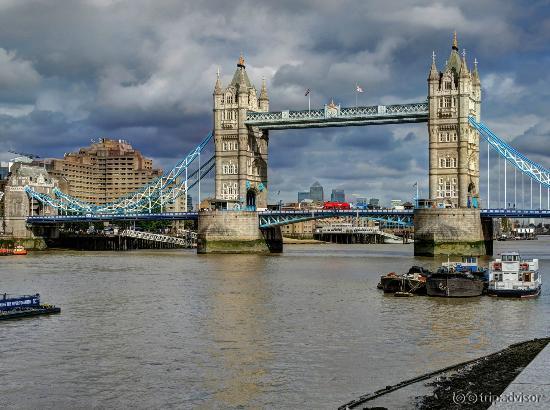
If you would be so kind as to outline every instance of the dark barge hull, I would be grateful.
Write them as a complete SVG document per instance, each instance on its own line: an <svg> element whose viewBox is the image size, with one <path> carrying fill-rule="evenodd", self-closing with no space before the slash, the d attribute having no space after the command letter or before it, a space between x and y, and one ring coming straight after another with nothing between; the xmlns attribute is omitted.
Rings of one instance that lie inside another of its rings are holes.
<svg viewBox="0 0 550 410"><path fill-rule="evenodd" d="M380 283L384 293L409 292L421 295L426 295L426 289L425 282L417 279L406 278L400 277L389 277L391 278L382 277Z"/></svg>
<svg viewBox="0 0 550 410"><path fill-rule="evenodd" d="M488 289L486 293L490 296L496 297L519 298L531 298L538 297L541 291L541 286L537 287L539 288L528 290L515 290L511 289L503 290L494 290Z"/></svg>
<svg viewBox="0 0 550 410"><path fill-rule="evenodd" d="M443 277L431 278L431 277L427 279L426 285L426 289L428 296L449 297L473 297L482 295L484 286L483 281L473 279L452 277L448 278Z"/></svg>
<svg viewBox="0 0 550 410"><path fill-rule="evenodd" d="M39 308L33 308L21 310L13 310L0 312L0 320L16 319L35 316L43 315L56 314L61 312L61 309L58 307L41 307Z"/></svg>
<svg viewBox="0 0 550 410"><path fill-rule="evenodd" d="M382 289L383 289L384 293L393 293L399 291L401 288L401 278L397 277L382 277L380 281Z"/></svg>

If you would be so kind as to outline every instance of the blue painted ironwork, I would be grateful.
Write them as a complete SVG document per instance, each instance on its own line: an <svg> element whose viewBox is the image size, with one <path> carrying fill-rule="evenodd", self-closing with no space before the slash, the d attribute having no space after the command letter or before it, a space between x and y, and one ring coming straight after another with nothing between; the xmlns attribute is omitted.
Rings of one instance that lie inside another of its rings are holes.
<svg viewBox="0 0 550 410"><path fill-rule="evenodd" d="M316 210L314 211L259 211L260 223L260 228L267 228L317 219L336 217L366 217L370 219L407 226L413 225L413 210L359 210ZM109 214L69 215L45 216L32 216L27 218L27 223L31 225L54 224L60 224L73 222L134 221L163 220L198 220L198 212L164 212L162 213L143 213ZM486 218L500 218L504 217L515 218L550 218L550 210L510 209L480 209L481 217ZM225 212L233 212L231 209Z"/></svg>
<svg viewBox="0 0 550 410"><path fill-rule="evenodd" d="M68 223L85 222L106 222L129 221L150 221L165 220L169 221L184 220L198 220L198 212L165 212L161 213L138 213L116 214L98 214L76 215L37 216L29 216L26 221L28 225L52 225Z"/></svg>
<svg viewBox="0 0 550 410"><path fill-rule="evenodd" d="M324 109L293 111L269 112L262 112L248 111L245 124L263 129L281 129L327 127L362 125L426 122L428 118L428 102L423 102L408 104L401 104L382 106L347 107L341 108L335 105L326 105Z"/></svg>
<svg viewBox="0 0 550 410"><path fill-rule="evenodd" d="M519 152L493 133L484 123L475 121L474 117L469 117L470 124L479 131L481 136L488 142L491 147L495 150L506 160L518 169L523 173L544 186L550 189L550 170L531 160Z"/></svg>
<svg viewBox="0 0 550 410"><path fill-rule="evenodd" d="M135 192L130 193L109 204L97 205L83 201L54 188L55 198L36 192L30 186L25 186L26 193L34 199L66 213L79 214L117 214L134 213L148 211L149 213L158 208L162 209L199 182L199 170L192 172L186 179L181 177L203 150L212 138L213 133L211 131L196 148L170 170ZM215 157L212 157L200 167L200 175L201 179L215 167Z"/></svg>
<svg viewBox="0 0 550 410"><path fill-rule="evenodd" d="M365 217L375 220L388 223L392 223L403 226L412 226L412 220L413 210L322 210L312 210L308 211L263 211L259 213L260 219L260 228L266 228L296 223L313 220L337 217Z"/></svg>
<svg viewBox="0 0 550 410"><path fill-rule="evenodd" d="M540 209L519 209L510 208L506 209L481 209L480 212L482 217L491 218L500 218L504 217L511 218L550 218L550 210Z"/></svg>

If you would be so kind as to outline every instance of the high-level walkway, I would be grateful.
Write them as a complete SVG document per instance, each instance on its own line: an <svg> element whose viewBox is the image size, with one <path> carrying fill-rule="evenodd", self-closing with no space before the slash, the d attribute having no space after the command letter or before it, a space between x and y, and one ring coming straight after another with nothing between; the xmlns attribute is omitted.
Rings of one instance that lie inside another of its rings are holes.
<svg viewBox="0 0 550 410"><path fill-rule="evenodd" d="M427 101L418 103L353 107L342 107L334 104L330 104L321 109L294 111L262 112L248 111L245 124L251 126L255 126L261 129L286 129L332 127L409 123L428 122L429 109Z"/></svg>

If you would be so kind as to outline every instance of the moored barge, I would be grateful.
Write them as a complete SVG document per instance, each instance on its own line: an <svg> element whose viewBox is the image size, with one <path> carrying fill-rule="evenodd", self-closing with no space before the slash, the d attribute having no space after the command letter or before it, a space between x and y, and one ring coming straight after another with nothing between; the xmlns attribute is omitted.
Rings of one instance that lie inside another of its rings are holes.
<svg viewBox="0 0 550 410"><path fill-rule="evenodd" d="M424 295L426 294L426 286L425 288L426 278L429 276L430 272L422 267L416 266L412 266L406 274L399 275L394 272L391 272L386 275L381 276L378 288L383 290L386 293L392 293L403 292Z"/></svg>
<svg viewBox="0 0 550 410"><path fill-rule="evenodd" d="M473 297L482 295L484 288L484 282L482 279L475 277L471 272L459 272L444 267L440 267L437 272L430 275L426 282L426 289L428 296L449 297Z"/></svg>

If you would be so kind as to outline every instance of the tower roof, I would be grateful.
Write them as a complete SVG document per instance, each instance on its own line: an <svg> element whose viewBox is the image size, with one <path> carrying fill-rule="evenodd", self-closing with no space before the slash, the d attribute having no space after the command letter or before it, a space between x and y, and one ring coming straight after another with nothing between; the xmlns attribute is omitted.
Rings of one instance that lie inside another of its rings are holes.
<svg viewBox="0 0 550 410"><path fill-rule="evenodd" d="M243 56L241 53L237 64L237 68L231 81L230 86L234 86L239 89L241 82L246 86L246 89L253 87L251 83L246 72L245 65L245 61Z"/></svg>
<svg viewBox="0 0 550 410"><path fill-rule="evenodd" d="M456 35L455 31L453 38L451 53L444 71L453 71L454 76L456 81L462 65L461 59L458 52L458 43Z"/></svg>

